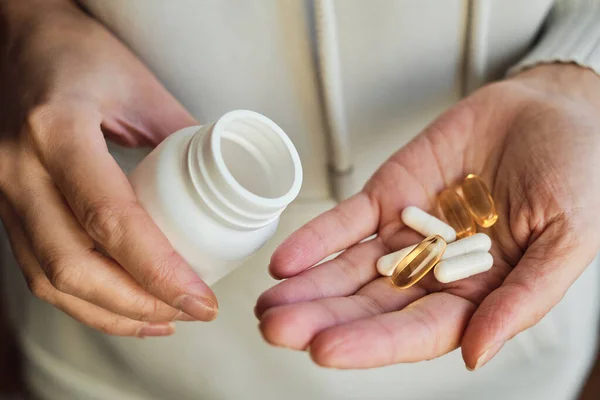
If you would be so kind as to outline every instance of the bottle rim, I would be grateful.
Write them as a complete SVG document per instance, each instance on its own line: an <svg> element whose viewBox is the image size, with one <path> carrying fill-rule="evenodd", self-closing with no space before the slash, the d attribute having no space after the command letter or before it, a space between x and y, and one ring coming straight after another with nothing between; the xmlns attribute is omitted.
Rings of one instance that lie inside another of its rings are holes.
<svg viewBox="0 0 600 400"><path fill-rule="evenodd" d="M302 186L303 176L300 157L292 141L278 125L270 119L263 115L249 110L236 110L227 113L220 118L213 126L210 141L211 150L214 158L215 165L227 183L232 188L242 197L248 201L256 205L266 206L270 208L278 208L285 207L297 197ZM221 146L224 129L230 122L241 119L249 119L254 120L265 125L275 133L285 146L287 153L291 160L294 166L294 174L293 181L287 192L280 196L276 197L266 197L255 194L238 182L229 169L223 157Z"/></svg>
<svg viewBox="0 0 600 400"><path fill-rule="evenodd" d="M265 226L277 219L284 210L298 195L302 184L303 174L299 155L291 140L278 125L268 118L255 112L244 110L236 110L226 114L213 124L203 126L194 134L189 143L187 161L189 177L193 186L205 205L221 220L233 226L244 229L257 229ZM274 197L266 197L253 192L238 181L227 165L222 146L223 140L228 140L242 146L253 158L258 159L284 162L275 168L284 168L290 172L287 177L276 177L280 183L284 178L283 193ZM241 123L244 128L250 128L254 133L246 135L237 131L238 127L232 129L231 123ZM271 146L275 144L276 150Z"/></svg>

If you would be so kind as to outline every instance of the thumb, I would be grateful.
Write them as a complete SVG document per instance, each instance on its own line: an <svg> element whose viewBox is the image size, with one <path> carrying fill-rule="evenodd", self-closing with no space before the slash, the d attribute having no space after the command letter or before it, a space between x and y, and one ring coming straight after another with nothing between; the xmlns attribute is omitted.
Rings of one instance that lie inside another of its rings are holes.
<svg viewBox="0 0 600 400"><path fill-rule="evenodd" d="M158 86L148 98L143 110L139 110L139 113L145 117L147 127L154 137L159 142L163 140L171 134L183 128L200 124L172 94L167 91L161 84L157 82Z"/></svg>
<svg viewBox="0 0 600 400"><path fill-rule="evenodd" d="M578 234L575 225L566 218L561 217L549 224L538 238L530 245L517 265L501 286L485 298L473 316L467 327L461 344L463 357L468 369L476 369L487 363L501 348L505 342L524 330L534 325L558 303L571 285L595 257L595 246L584 239L588 236Z"/></svg>
<svg viewBox="0 0 600 400"><path fill-rule="evenodd" d="M127 99L121 99L117 102L116 107L105 107L103 116L102 129L106 137L122 145L131 147L144 146L156 146L171 134L183 128L200 124L190 113L158 80L154 75L147 73L143 79L139 78L143 83L137 82Z"/></svg>

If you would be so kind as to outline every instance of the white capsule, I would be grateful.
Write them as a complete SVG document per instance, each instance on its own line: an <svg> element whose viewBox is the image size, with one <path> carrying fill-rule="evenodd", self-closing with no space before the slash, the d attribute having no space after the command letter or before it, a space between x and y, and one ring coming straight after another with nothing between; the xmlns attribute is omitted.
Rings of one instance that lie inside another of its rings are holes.
<svg viewBox="0 0 600 400"><path fill-rule="evenodd" d="M434 267L434 275L437 280L442 283L448 283L467 278L474 275L487 271L493 266L493 258L490 253L481 251L479 251L441 261Z"/></svg>
<svg viewBox="0 0 600 400"><path fill-rule="evenodd" d="M444 260L463 255L474 252L486 252L490 250L492 243L488 235L484 233L478 233L458 240L447 245L446 249L441 259Z"/></svg>
<svg viewBox="0 0 600 400"><path fill-rule="evenodd" d="M450 226L437 218L414 206L409 206L402 211L402 221L408 226L426 237L433 235L440 235L447 242L453 242L456 238L456 231Z"/></svg>
<svg viewBox="0 0 600 400"><path fill-rule="evenodd" d="M397 264L411 251L418 245L416 244L391 253L390 253L379 258L377 262L377 269L380 274L384 276L390 276L392 275Z"/></svg>

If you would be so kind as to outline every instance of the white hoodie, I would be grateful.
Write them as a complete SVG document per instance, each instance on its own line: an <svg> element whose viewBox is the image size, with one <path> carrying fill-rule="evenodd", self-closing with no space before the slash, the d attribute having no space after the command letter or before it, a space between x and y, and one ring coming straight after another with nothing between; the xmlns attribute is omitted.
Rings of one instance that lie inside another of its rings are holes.
<svg viewBox="0 0 600 400"><path fill-rule="evenodd" d="M210 323L179 323L175 336L164 339L133 339L109 337L85 327L28 294L15 265L8 244L3 240L2 256L12 313L21 335L27 358L27 378L41 399L275 399L566 399L575 397L594 354L598 315L598 268L590 267L555 309L541 323L510 341L490 364L476 373L466 372L459 351L429 362L358 371L337 371L316 367L304 353L270 347L261 340L252 310L258 295L273 283L265 271L271 251L289 232L334 204L330 192L344 196L358 189L377 166L447 107L481 84L500 77L534 46L516 70L542 62L571 61L600 70L600 6L595 1L562 1L548 18L552 0L368 0L307 1L299 0L81 0L81 4L129 45L197 119L206 123L233 109L251 109L271 117L291 136L303 160L305 183L298 201L287 210L276 238L244 266L215 286L220 305L219 319ZM147 151L110 146L116 159L128 171ZM333 166L334 178L329 181L327 165ZM325 150L328 140L334 144L332 153ZM324 19L314 19L314 6Z"/></svg>

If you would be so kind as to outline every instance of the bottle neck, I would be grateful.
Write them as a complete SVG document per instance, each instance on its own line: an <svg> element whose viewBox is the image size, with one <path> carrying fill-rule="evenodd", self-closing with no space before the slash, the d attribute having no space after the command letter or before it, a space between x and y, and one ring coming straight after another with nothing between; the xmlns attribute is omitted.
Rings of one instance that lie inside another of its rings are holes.
<svg viewBox="0 0 600 400"><path fill-rule="evenodd" d="M240 110L227 113L213 124L202 126L191 138L187 152L187 164L190 181L204 204L216 217L237 228L251 230L265 226L276 220L286 207L298 195L302 181L302 169L299 156L291 141L279 126L269 119L259 114L249 111Z"/></svg>

